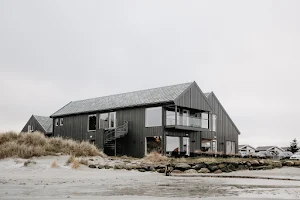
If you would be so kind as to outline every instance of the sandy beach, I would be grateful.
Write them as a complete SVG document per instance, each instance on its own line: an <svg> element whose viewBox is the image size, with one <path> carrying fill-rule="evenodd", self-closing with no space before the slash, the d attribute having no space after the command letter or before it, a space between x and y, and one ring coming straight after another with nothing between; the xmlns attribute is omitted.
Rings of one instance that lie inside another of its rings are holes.
<svg viewBox="0 0 300 200"><path fill-rule="evenodd" d="M155 172L143 172L122 170L104 169L92 169L82 165L77 169L73 169L65 164L68 156L46 156L48 157L32 158L37 163L24 167L25 159L6 159L0 160L0 199L109 199L113 200L118 199L193 199L197 198L210 199L233 199L254 198L263 199L267 198L278 199L300 199L300 181L292 181L253 179L209 177L178 177L172 176L168 177ZM300 168L283 168L265 171L241 171L229 173L230 175L239 176L277 177L300 179ZM56 168L51 168L51 163L55 160L59 166Z"/></svg>

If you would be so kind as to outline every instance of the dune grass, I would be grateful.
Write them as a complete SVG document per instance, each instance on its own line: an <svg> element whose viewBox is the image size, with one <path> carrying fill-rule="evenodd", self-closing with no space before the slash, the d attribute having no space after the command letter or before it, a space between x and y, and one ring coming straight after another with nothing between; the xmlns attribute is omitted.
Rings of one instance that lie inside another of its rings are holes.
<svg viewBox="0 0 300 200"><path fill-rule="evenodd" d="M54 155L57 153L61 153L65 155L84 156L97 156L106 157L106 155L95 146L87 142L80 142L69 139L64 139L60 137L45 137L43 133L38 132L28 133L21 133L9 132L0 134L0 159L12 157L27 158L43 156L50 155Z"/></svg>

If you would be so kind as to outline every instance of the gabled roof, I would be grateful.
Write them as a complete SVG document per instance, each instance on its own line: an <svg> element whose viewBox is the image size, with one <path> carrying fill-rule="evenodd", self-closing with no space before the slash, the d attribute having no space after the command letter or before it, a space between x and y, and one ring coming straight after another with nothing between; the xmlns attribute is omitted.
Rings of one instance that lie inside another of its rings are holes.
<svg viewBox="0 0 300 200"><path fill-rule="evenodd" d="M260 146L256 148L256 151L266 151L270 149L275 147L276 148L283 150L284 149L279 148L281 147L273 146Z"/></svg>
<svg viewBox="0 0 300 200"><path fill-rule="evenodd" d="M47 133L52 133L53 125L52 127L53 123L53 120L49 117L41 116L33 115L34 119L35 118L45 131Z"/></svg>
<svg viewBox="0 0 300 200"><path fill-rule="evenodd" d="M208 96L213 92L208 92L210 93L204 93L204 94L208 99Z"/></svg>
<svg viewBox="0 0 300 200"><path fill-rule="evenodd" d="M73 101L68 104L50 116L52 117L69 115L74 114L88 113L91 112L104 110L108 110L120 108L139 106L154 104L160 103L171 102L180 96L193 82L188 82L190 83L186 83L168 86L150 89L143 90L132 92L113 95L95 98L77 101Z"/></svg>
<svg viewBox="0 0 300 200"><path fill-rule="evenodd" d="M255 149L255 148L247 144L243 145L238 145L238 149L241 149L248 146L249 147L253 149Z"/></svg>

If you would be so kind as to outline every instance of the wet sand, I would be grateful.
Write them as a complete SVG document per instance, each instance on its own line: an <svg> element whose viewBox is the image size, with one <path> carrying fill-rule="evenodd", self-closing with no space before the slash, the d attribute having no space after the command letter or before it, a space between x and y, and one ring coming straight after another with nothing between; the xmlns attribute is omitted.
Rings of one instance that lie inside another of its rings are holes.
<svg viewBox="0 0 300 200"><path fill-rule="evenodd" d="M70 166L64 166L68 157L64 156L57 157L46 157L33 159L38 163L24 168L23 164L25 160L19 159L8 159L0 160L0 199L105 199L109 200L124 199L160 199L164 200L169 199L193 199L197 198L208 199L300 199L300 181L232 178L212 177L167 177L161 174L153 172L144 172L120 170L92 169L82 165L79 169L71 169ZM243 171L233 172L225 175L240 176L275 177L300 179L300 168L283 168L265 171ZM51 169L50 165L55 159L60 167Z"/></svg>

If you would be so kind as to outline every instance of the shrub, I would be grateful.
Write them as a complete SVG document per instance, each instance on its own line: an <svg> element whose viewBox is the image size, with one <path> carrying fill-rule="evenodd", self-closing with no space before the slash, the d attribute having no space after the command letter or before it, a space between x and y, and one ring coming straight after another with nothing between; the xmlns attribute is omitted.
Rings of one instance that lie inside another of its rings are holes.
<svg viewBox="0 0 300 200"><path fill-rule="evenodd" d="M51 164L51 168L57 168L58 166L57 162L55 161L54 160Z"/></svg>
<svg viewBox="0 0 300 200"><path fill-rule="evenodd" d="M60 137L53 137L49 138L45 137L43 133L36 132L30 133L22 133L18 134L13 132L6 133L0 134L0 159L11 157L29 158L34 156L39 157L39 156L52 155L56 153L61 153L66 155L83 156L97 156L106 157L106 155L102 152L95 146L87 142L79 142L72 140L68 139L64 139Z"/></svg>
<svg viewBox="0 0 300 200"><path fill-rule="evenodd" d="M77 158L73 160L72 165L71 164L72 169L76 169L79 168L80 164L79 159L78 160Z"/></svg>
<svg viewBox="0 0 300 200"><path fill-rule="evenodd" d="M88 160L84 159L80 159L80 164L88 166Z"/></svg>
<svg viewBox="0 0 300 200"><path fill-rule="evenodd" d="M154 151L155 152L152 152L147 155L143 158L144 161L153 163L157 162L161 162L168 161L169 159L168 157L164 156L163 155L159 153Z"/></svg>

